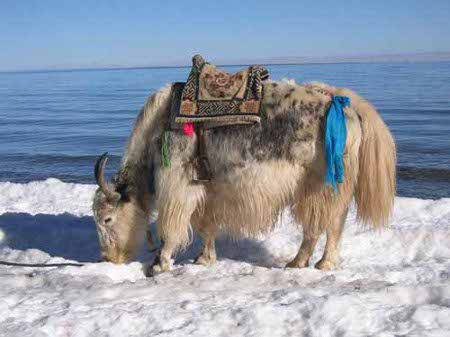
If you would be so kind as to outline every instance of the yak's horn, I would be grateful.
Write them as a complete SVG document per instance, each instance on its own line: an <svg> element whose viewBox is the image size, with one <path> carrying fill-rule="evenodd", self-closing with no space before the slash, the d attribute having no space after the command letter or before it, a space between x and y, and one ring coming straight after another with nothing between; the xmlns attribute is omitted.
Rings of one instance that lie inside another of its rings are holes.
<svg viewBox="0 0 450 337"><path fill-rule="evenodd" d="M100 157L99 157L96 163L95 168L95 178L97 183L100 187L100 188L105 195L107 199L114 202L119 200L121 196L117 191L115 191L107 181L105 177L105 173L104 170L107 160L107 152L106 152Z"/></svg>

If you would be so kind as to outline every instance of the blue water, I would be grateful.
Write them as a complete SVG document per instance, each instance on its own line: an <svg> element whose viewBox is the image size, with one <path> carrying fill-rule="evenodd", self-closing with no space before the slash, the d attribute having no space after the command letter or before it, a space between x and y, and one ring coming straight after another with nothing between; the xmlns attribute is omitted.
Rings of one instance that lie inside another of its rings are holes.
<svg viewBox="0 0 450 337"><path fill-rule="evenodd" d="M156 69L138 69L5 73L0 73L0 181L26 182L55 177L67 182L94 183L93 166L97 156L106 151L110 152L109 173L117 169L122 151L136 116L146 97L167 83L186 80L189 68L160 68ZM277 65L269 66L272 79L293 78L298 82L321 80L337 86L345 86L355 90L374 104L395 136L398 149L398 195L425 198L450 197L450 63L386 64L374 64ZM228 67L228 71L235 71L240 67Z"/></svg>

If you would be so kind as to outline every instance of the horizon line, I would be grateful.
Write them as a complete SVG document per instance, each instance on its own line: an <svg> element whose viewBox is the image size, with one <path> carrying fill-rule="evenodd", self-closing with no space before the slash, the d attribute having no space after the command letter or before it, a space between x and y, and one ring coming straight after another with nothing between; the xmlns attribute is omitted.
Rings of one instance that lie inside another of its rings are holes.
<svg viewBox="0 0 450 337"><path fill-rule="evenodd" d="M255 64L259 64L267 66L274 66L311 65L334 64L350 64L373 63L437 63L450 61L450 52L439 52L398 53L394 54L381 54L359 55L336 56L324 57L271 57L273 59L305 58L305 60L280 62L258 62L257 58L254 62L247 62L247 60L242 60L242 62L219 62L215 65L219 67L224 67L247 66ZM191 64L187 65L175 64L173 65L131 65L103 66L57 67L53 68L49 67L24 69L0 70L0 73L34 73L57 72L94 71L103 70L107 71L122 70L157 69L190 68ZM433 59L433 56L438 57L444 55L444 59ZM431 55L428 59L425 58L421 59L420 56ZM418 59L406 59L409 57L419 57Z"/></svg>

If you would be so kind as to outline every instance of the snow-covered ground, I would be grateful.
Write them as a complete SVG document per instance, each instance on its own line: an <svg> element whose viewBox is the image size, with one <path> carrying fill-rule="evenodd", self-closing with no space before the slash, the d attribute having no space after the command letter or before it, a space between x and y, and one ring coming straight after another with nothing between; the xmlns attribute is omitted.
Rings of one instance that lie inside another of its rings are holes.
<svg viewBox="0 0 450 337"><path fill-rule="evenodd" d="M0 260L27 263L55 263L73 261L87 262L84 267L32 268L0 266L0 336L301 336L450 336L450 199L428 200L397 198L394 215L389 228L378 233L356 225L354 210L349 214L341 248L342 261L340 270L324 272L309 268L299 270L283 269L284 264L294 256L301 240L301 231L296 228L287 213L273 233L261 239L246 239L236 243L223 239L218 241L219 262L211 267L193 265L191 260L199 248L197 242L175 262L174 271L151 278L144 277L142 262L120 265L94 262L98 259L98 246L89 203L96 186L71 184L50 180L25 184L0 183ZM313 260L318 260L324 243L322 239Z"/></svg>

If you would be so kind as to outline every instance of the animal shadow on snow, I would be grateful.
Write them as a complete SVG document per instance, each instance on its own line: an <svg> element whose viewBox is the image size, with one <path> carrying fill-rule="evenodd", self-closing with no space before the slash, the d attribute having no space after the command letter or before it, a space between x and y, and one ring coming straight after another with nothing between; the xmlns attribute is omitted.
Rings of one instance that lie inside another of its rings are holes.
<svg viewBox="0 0 450 337"><path fill-rule="evenodd" d="M89 216L79 217L68 214L53 215L43 214L32 215L24 213L6 213L0 216L0 229L4 234L3 238L0 242L0 246L7 246L14 249L23 250L34 248L45 252L52 256L57 256L72 260L90 262L98 261L100 257L99 247L95 224L93 218Z"/></svg>
<svg viewBox="0 0 450 337"><path fill-rule="evenodd" d="M234 240L224 236L220 236L216 238L216 246L217 258L220 262L221 259L228 259L243 262L247 262L262 267L274 267L278 266L274 257L266 248L262 242L256 239L248 238L243 238ZM194 233L191 245L184 251L178 254L175 260L175 263L180 264L189 264L198 256L202 249L202 242L199 236ZM156 233L154 223L152 226L152 233L156 238Z"/></svg>
<svg viewBox="0 0 450 337"><path fill-rule="evenodd" d="M78 217L67 213L58 215L38 214L34 216L26 213L6 213L0 216L0 231L4 233L0 238L0 247L5 246L19 250L38 249L47 253L52 256L58 256L66 259L87 262L97 262L100 258L100 252L95 224L93 217L89 216ZM273 267L275 263L273 257L260 241L253 239L232 240L225 238L217 238L216 243L218 259L230 259L245 262L264 267ZM176 263L189 263L200 253L202 245L198 236L194 235L193 242L187 249L176 257ZM145 250L139 255L138 260L148 263L153 257ZM151 227L155 236L155 223Z"/></svg>

